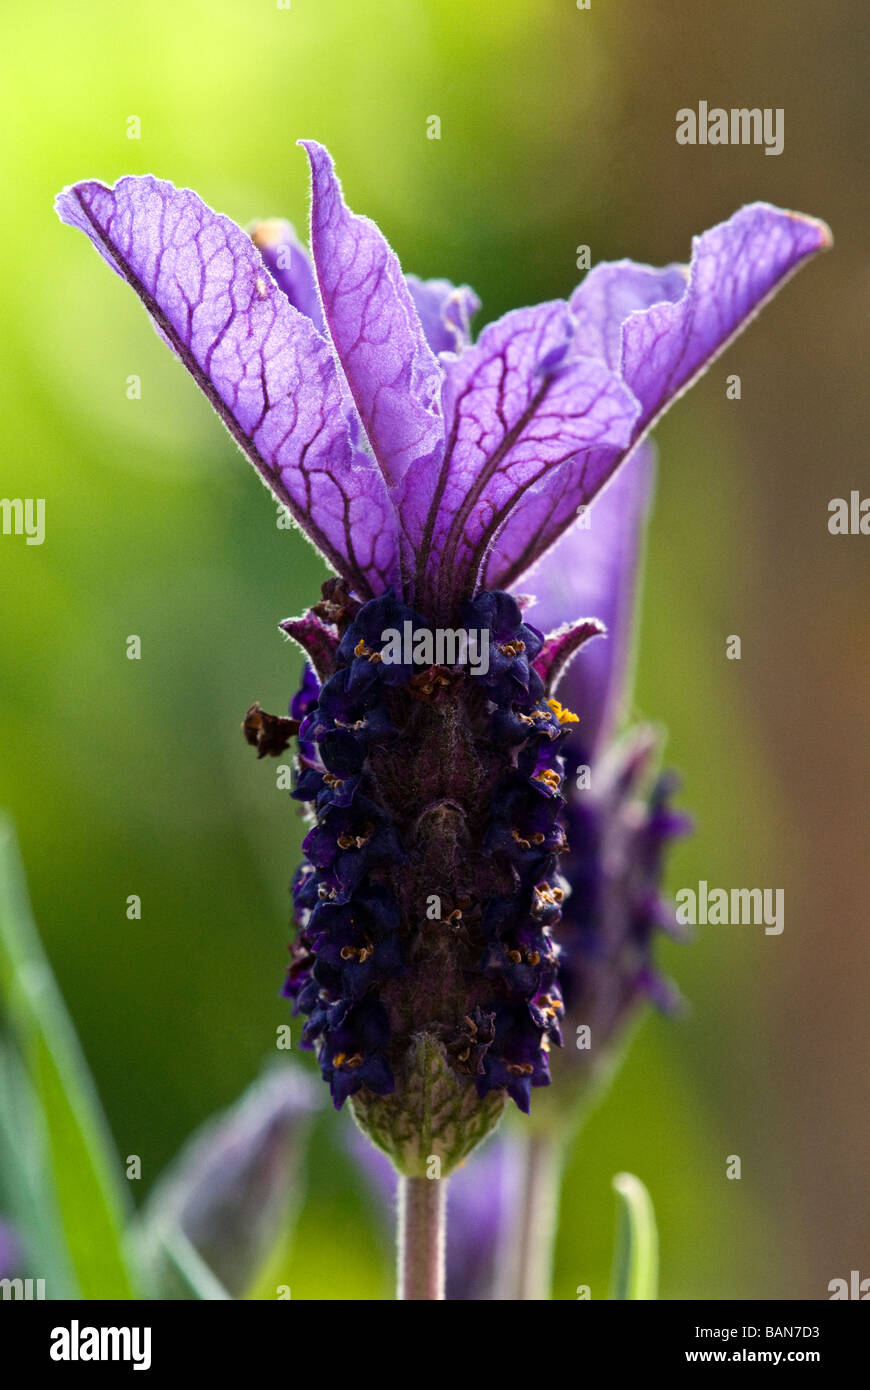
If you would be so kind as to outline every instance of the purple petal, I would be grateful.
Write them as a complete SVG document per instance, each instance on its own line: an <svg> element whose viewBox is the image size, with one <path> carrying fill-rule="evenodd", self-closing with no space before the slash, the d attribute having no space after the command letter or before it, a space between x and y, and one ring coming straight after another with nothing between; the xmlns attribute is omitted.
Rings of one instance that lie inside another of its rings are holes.
<svg viewBox="0 0 870 1390"><path fill-rule="evenodd" d="M259 251L267 268L292 305L311 320L318 332L325 336L325 328L315 275L308 252L297 236L291 223L280 219L267 219L253 224L248 230L254 244Z"/></svg>
<svg viewBox="0 0 870 1390"><path fill-rule="evenodd" d="M148 176L123 178L113 189L92 181L64 190L56 202L60 219L84 231L107 261L139 294L163 337L176 351L260 475L331 564L364 595L379 592L396 578L398 522L375 464L365 467L352 449L338 374L329 348L308 320L290 305L265 270L259 253L245 234L226 217L215 214L194 194Z"/></svg>
<svg viewBox="0 0 870 1390"><path fill-rule="evenodd" d="M455 287L449 280L437 279L424 281L409 273L405 278L428 343L435 354L443 351L460 352L470 343L470 321L480 309L480 300L468 286Z"/></svg>
<svg viewBox="0 0 870 1390"><path fill-rule="evenodd" d="M312 167L312 250L328 327L353 397L375 455L388 482L395 486L414 459L430 458L440 445L442 429L438 408L442 369L428 344L397 258L378 229L369 219L355 215L345 206L329 153L315 142L302 141Z"/></svg>
<svg viewBox="0 0 870 1390"><path fill-rule="evenodd" d="M560 701L580 717L578 732L588 757L612 734L629 700L628 679L637 581L645 527L653 490L654 448L645 443L634 453L590 507L587 529L574 528L564 536L527 578L536 598L529 619L546 632L555 624L576 614L593 614L605 624L607 635L590 643L568 666L558 686Z"/></svg>
<svg viewBox="0 0 870 1390"><path fill-rule="evenodd" d="M660 270L624 259L617 262L605 262L594 267L574 292L569 302L577 324L574 343L575 351L606 362L615 372L622 370L622 327L631 313L665 301L676 301L686 292L689 268L682 265L674 265Z"/></svg>
<svg viewBox="0 0 870 1390"><path fill-rule="evenodd" d="M807 258L831 244L830 232L822 222L760 203L740 209L732 218L695 239L691 266L657 270L625 261L595 267L569 301L577 322L572 350L592 357L619 371L626 386L641 406L630 441L634 446L673 401L711 364L763 305ZM487 566L485 581L488 587L512 587L570 524L580 505L588 505L618 466L621 455L598 449L588 457L567 463L549 481L524 497L499 536Z"/></svg>
<svg viewBox="0 0 870 1390"><path fill-rule="evenodd" d="M532 664L544 683L548 694L555 690L564 672L580 649L590 638L603 636L607 629L597 618L584 618L562 625L549 633L540 652Z"/></svg>
<svg viewBox="0 0 870 1390"><path fill-rule="evenodd" d="M443 404L447 441L439 470L424 462L412 466L404 482L400 506L403 525L419 557L416 598L438 614L452 610L458 596L472 592L493 539L522 494L545 480L568 459L582 460L591 452L604 450L615 459L628 442L637 411L637 403L615 375L602 364L586 358L566 358L574 323L565 303L556 301L532 308L514 311L485 328L477 344L455 359L446 359Z"/></svg>
<svg viewBox="0 0 870 1390"><path fill-rule="evenodd" d="M624 379L642 405L637 436L712 362L806 258L831 244L830 232L824 223L762 203L751 204L694 240L691 266L681 273L675 266L659 273L625 263L620 267L598 267L599 280L622 280L621 289L606 291L608 301L626 311L622 326L621 368ZM590 298L600 296L604 284L586 287L593 278L591 274L574 294L570 303L577 314L588 314Z"/></svg>
<svg viewBox="0 0 870 1390"><path fill-rule="evenodd" d="M296 641L310 661L320 680L325 681L334 671L335 656L338 645L338 639L334 631L323 624L311 610L297 618L290 618L279 623L279 627Z"/></svg>

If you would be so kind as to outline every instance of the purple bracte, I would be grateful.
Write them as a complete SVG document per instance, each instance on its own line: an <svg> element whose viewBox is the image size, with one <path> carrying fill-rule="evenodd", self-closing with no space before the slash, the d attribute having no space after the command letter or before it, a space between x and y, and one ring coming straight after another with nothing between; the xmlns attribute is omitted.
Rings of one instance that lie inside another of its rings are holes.
<svg viewBox="0 0 870 1390"><path fill-rule="evenodd" d="M691 266L655 270L626 261L597 267L569 298L510 312L470 340L477 299L469 288L407 276L377 226L347 209L327 151L304 141L312 169L311 262L286 222L256 223L249 236L190 192L148 176L72 185L57 199L61 219L80 228L142 299L161 335L187 367L248 459L336 573L308 614L284 624L313 662L291 716L301 721L297 796L313 819L294 891L299 927L288 984L337 1105L350 1095L359 1121L407 1174L421 1173L427 1155L439 1155L448 1171L492 1127L507 1094L527 1110L531 1088L549 1081L548 1049L560 1040L559 948L555 934L566 893L565 745L573 719L552 696L552 683L585 663L574 655L587 640L594 653L611 590L601 593L601 611L558 610L547 615L549 639L509 593L599 496L656 420L799 265L830 242L823 223L757 202L695 241ZM440 654L435 639L446 629L487 641L488 662ZM411 642L396 658L386 634L393 629ZM610 565L616 589L627 558Z"/></svg>

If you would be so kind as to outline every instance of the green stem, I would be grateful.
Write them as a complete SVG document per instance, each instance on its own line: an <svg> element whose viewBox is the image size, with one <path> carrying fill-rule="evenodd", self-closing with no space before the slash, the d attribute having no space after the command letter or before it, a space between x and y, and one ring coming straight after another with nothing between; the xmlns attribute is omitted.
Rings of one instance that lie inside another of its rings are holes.
<svg viewBox="0 0 870 1390"><path fill-rule="evenodd" d="M545 1301L551 1298L554 1255L563 1160L563 1144L549 1135L538 1132L526 1138L522 1180L518 1205L518 1216L502 1266L503 1298L514 1301Z"/></svg>
<svg viewBox="0 0 870 1390"><path fill-rule="evenodd" d="M444 1300L446 1215L446 1179L430 1179L423 1177L399 1177L398 1193L398 1299L405 1301Z"/></svg>

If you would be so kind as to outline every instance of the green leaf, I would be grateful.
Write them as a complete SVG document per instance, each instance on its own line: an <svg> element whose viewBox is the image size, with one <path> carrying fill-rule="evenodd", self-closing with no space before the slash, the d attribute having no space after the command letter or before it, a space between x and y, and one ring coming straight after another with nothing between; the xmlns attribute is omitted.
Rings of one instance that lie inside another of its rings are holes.
<svg viewBox="0 0 870 1390"><path fill-rule="evenodd" d="M612 1185L619 1198L619 1207L617 1219L617 1240L612 1279L611 1298L615 1300L656 1300L658 1296L658 1237L654 1209L649 1193L640 1179L630 1173L620 1173L613 1178Z"/></svg>
<svg viewBox="0 0 870 1390"><path fill-rule="evenodd" d="M127 1204L119 1164L81 1048L40 942L27 899L23 869L11 822L5 817L0 818L0 993L44 1117L49 1164L60 1220L80 1296L86 1299L127 1299L135 1297L124 1249L124 1230Z"/></svg>
<svg viewBox="0 0 870 1390"><path fill-rule="evenodd" d="M200 1255L181 1229L177 1227L166 1232L162 1239L162 1245L174 1269L191 1296L196 1300L209 1301L231 1300L231 1296Z"/></svg>
<svg viewBox="0 0 870 1390"><path fill-rule="evenodd" d="M73 1297L75 1285L63 1239L47 1157L44 1117L21 1059L11 1043L1 1042L0 1047L0 1209L24 1240L23 1264L14 1274L45 1280L46 1297L63 1299Z"/></svg>

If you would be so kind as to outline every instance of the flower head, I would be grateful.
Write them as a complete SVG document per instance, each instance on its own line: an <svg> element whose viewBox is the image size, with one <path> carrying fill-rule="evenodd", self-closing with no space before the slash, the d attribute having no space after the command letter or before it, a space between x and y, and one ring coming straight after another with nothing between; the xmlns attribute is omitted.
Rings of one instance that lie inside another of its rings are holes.
<svg viewBox="0 0 870 1390"><path fill-rule="evenodd" d="M510 312L470 339L477 299L469 288L406 276L377 226L347 209L327 151L304 141L312 169L311 263L286 222L256 223L249 236L190 192L150 177L75 184L58 197L61 218L84 231L111 266L139 293L159 332L190 371L242 450L337 574L308 613L282 624L308 654L311 666L291 716L301 720L297 796L313 818L294 892L299 929L287 985L338 1105L350 1096L360 1122L406 1173L420 1172L429 1154L454 1166L493 1124L507 1095L528 1110L531 1089L549 1082L549 1050L562 1040L558 927L567 895L566 741L599 738L554 691L555 682L600 628L599 613L562 609L542 627L511 592L601 493L661 414L799 265L829 242L824 224L757 202L695 241L691 266L657 270L623 261L594 269L569 298ZM273 749L276 730L256 710L246 731L261 752ZM616 585L631 556L611 561ZM453 634L449 656L437 643Z"/></svg>

